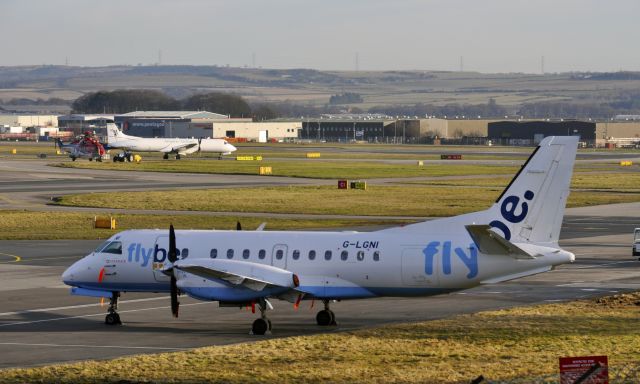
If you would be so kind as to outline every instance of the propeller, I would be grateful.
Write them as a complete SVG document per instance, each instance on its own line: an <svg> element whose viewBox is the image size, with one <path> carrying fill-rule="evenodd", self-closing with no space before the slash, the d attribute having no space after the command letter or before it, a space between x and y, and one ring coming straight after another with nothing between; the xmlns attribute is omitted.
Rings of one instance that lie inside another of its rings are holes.
<svg viewBox="0 0 640 384"><path fill-rule="evenodd" d="M242 229L241 223L238 221L237 220L236 229L237 231L241 231Z"/></svg>
<svg viewBox="0 0 640 384"><path fill-rule="evenodd" d="M171 273L170 280L171 311L174 317L178 318L179 308L178 294L177 281L175 275L175 270ZM173 226L171 223L169 231L169 242L168 259L173 265L177 260L177 253L175 231Z"/></svg>

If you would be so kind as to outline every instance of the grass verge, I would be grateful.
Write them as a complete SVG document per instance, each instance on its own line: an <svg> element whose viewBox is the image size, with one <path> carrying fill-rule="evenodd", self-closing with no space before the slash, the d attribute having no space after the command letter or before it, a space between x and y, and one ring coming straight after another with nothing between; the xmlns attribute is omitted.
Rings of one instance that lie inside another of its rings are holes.
<svg viewBox="0 0 640 384"><path fill-rule="evenodd" d="M301 186L192 190L145 192L134 192L123 194L99 193L68 195L60 197L57 203L61 205L112 208L161 210L165 209L222 212L246 212L328 214L353 215L409 216L446 217L489 208L504 187L442 186L382 186L374 185L365 190L340 190L333 186ZM568 203L570 207L640 201L640 193L629 193L576 191L571 193Z"/></svg>
<svg viewBox="0 0 640 384"><path fill-rule="evenodd" d="M490 380L533 377L557 372L558 358L563 356L608 355L611 368L621 367L626 363L636 363L640 357L640 330L635 323L640 313L640 295L636 293L592 300L584 300L561 304L550 304L456 316L448 319L337 333L264 340L254 343L202 348L181 352L134 356L105 361L91 361L26 369L12 369L0 371L0 383L42 382L77 383L156 382L188 383L199 382L242 383L251 382L272 383L293 382L304 383L327 382L408 383L466 383L481 374Z"/></svg>
<svg viewBox="0 0 640 384"><path fill-rule="evenodd" d="M120 231L128 229L153 228L167 229L171 222L179 229L235 229L236 221L240 220L244 229L254 229L263 222L267 222L267 230L280 230L315 229L352 227L363 227L377 225L399 225L408 222L400 220L332 220L322 219L306 220L252 217L237 218L233 217L194 215L138 215L134 214L114 215L117 220L117 230L93 229L94 214L90 213L60 212L44 212L2 211L2 219L0 223L0 239L7 240L77 239L90 239L107 238ZM101 212L97 216L105 216Z"/></svg>

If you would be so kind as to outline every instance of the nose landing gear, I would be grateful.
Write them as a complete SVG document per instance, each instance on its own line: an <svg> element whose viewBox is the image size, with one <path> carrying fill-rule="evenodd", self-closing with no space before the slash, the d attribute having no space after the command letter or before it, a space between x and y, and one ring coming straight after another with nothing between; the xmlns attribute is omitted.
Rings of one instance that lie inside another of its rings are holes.
<svg viewBox="0 0 640 384"><path fill-rule="evenodd" d="M119 314L117 313L118 301L120 294L119 292L113 292L110 301L108 309L108 313L105 318L105 325L122 325Z"/></svg>

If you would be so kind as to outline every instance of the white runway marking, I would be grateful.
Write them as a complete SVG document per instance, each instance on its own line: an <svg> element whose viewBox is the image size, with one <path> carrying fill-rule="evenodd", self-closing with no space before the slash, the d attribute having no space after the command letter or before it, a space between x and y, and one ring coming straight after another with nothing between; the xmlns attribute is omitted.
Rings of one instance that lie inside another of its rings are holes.
<svg viewBox="0 0 640 384"><path fill-rule="evenodd" d="M97 314L92 314L73 316L62 317L46 319L29 321L24 321L4 324L0 324L0 327L4 327L20 325L26 325L39 323L50 322L72 319L91 317L101 316L105 316L105 313L101 313ZM118 311L118 313L127 313L138 312L170 308L170 306L160 306L162 307L157 307L137 309L132 310ZM201 302L203 303L181 304L181 307L208 304L212 302Z"/></svg>
<svg viewBox="0 0 640 384"><path fill-rule="evenodd" d="M586 269L595 268L612 265L627 263L633 263L637 264L638 263L632 260L627 260L625 261L619 261L601 264L585 266L581 267L574 267L570 269Z"/></svg>
<svg viewBox="0 0 640 384"><path fill-rule="evenodd" d="M87 304L70 306L56 307L36 309L19 311L9 312L0 313L0 317L5 316L9 316L25 314L31 313L46 312L63 310L85 308L99 306L102 304L98 303L94 303L92 304ZM151 298L135 299L123 301L118 302L119 305L126 303L132 303L149 301L160 300L165 300L169 299L169 296L165 296L161 297L155 297Z"/></svg>
<svg viewBox="0 0 640 384"><path fill-rule="evenodd" d="M72 344L68 345L60 344L34 343L0 342L0 345L17 346L25 346L48 347L66 347L89 348L105 348L128 349L135 349L158 350L183 350L184 348L158 347L132 346L105 345L94 345Z"/></svg>

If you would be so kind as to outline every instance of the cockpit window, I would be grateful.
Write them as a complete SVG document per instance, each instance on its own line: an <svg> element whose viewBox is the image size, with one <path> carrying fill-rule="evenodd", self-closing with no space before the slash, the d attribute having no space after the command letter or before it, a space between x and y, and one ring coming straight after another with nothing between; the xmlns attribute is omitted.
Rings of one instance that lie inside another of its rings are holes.
<svg viewBox="0 0 640 384"><path fill-rule="evenodd" d="M122 254L122 243L119 241L113 241L102 249L100 252L103 253L118 254Z"/></svg>
<svg viewBox="0 0 640 384"><path fill-rule="evenodd" d="M99 245L94 251L96 253L97 253L101 252L103 248L104 248L109 244L112 242L108 240Z"/></svg>

